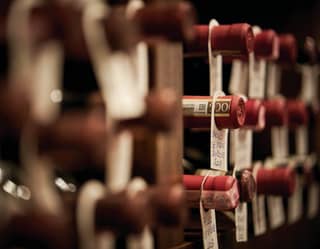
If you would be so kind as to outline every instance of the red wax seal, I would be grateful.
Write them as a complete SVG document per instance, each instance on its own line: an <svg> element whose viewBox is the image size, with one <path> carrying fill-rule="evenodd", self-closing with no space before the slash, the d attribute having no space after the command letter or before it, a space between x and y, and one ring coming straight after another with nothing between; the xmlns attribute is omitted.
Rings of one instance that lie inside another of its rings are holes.
<svg viewBox="0 0 320 249"><path fill-rule="evenodd" d="M256 183L251 171L247 169L243 169L245 170L238 171L236 174L236 176L238 180L238 186L240 194L240 201L243 202L251 202L253 199L255 195L256 191Z"/></svg>
<svg viewBox="0 0 320 249"><path fill-rule="evenodd" d="M227 176L223 175L224 176L208 176L203 186L204 191L205 190L226 191L230 190L237 180L231 176ZM189 190L199 190L201 189L201 185L204 179L204 176L194 175L184 175L183 178L183 183L186 189Z"/></svg>
<svg viewBox="0 0 320 249"><path fill-rule="evenodd" d="M212 51L224 55L234 55L236 56L247 55L248 53L253 51L254 43L254 37L252 29L250 25L246 23L237 23L239 24L224 25L220 25L213 28L210 39ZM209 25L197 25L194 27L195 33L195 39L193 43L187 48L188 51L193 52L208 52L208 47Z"/></svg>
<svg viewBox="0 0 320 249"><path fill-rule="evenodd" d="M189 41L194 39L194 31L193 26L196 18L194 9L190 3L184 2L177 3L165 4L157 3L148 5L142 9L138 10L134 18L138 23L141 30L144 35L149 36L154 36L166 38L170 40L179 41L184 40Z"/></svg>
<svg viewBox="0 0 320 249"><path fill-rule="evenodd" d="M279 98L275 99L265 100L264 104L266 111L266 126L282 126L287 124L288 120L287 110L286 103L285 99Z"/></svg>
<svg viewBox="0 0 320 249"><path fill-rule="evenodd" d="M295 128L299 126L306 125L308 122L309 117L308 116L308 112L307 107L303 101L299 100L287 100L288 120L290 129L291 128Z"/></svg>
<svg viewBox="0 0 320 249"><path fill-rule="evenodd" d="M263 31L255 36L254 41L254 52L256 57L260 59L273 60L274 60L278 59L279 55L279 39L275 31L273 30L263 30Z"/></svg>
<svg viewBox="0 0 320 249"><path fill-rule="evenodd" d="M257 99L248 99L245 104L245 110L246 116L244 125L246 128L250 128L256 130L262 130L265 126L265 107L262 101Z"/></svg>
<svg viewBox="0 0 320 249"><path fill-rule="evenodd" d="M245 112L245 103L244 99L240 96L234 95L231 95L227 96L221 96L217 97L215 102L214 111L215 123L218 129L236 129L241 127L244 125L246 113Z"/></svg>
<svg viewBox="0 0 320 249"><path fill-rule="evenodd" d="M296 184L295 172L293 168L289 167L282 167L280 168L276 168L270 169L260 168L257 173L257 193L260 194L270 195L285 196L290 196L294 192Z"/></svg>
<svg viewBox="0 0 320 249"><path fill-rule="evenodd" d="M281 63L292 64L296 62L297 56L297 43L295 37L291 34L283 34L279 35L279 47L280 45L279 63Z"/></svg>

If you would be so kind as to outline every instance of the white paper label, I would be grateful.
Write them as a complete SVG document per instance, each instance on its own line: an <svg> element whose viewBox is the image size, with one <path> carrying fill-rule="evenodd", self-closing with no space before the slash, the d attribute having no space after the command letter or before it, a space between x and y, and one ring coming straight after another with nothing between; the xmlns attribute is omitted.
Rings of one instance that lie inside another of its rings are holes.
<svg viewBox="0 0 320 249"><path fill-rule="evenodd" d="M211 48L211 35L213 28L219 25L219 23L214 19L212 19L209 24L208 48L209 61L210 91L210 96L213 96L216 91L221 91L222 89L222 56L218 54L213 54L213 52Z"/></svg>
<svg viewBox="0 0 320 249"><path fill-rule="evenodd" d="M238 129L234 130L234 136L235 140L232 142L234 142L235 156L235 166L238 170L246 168L251 167L252 157L252 131L245 129Z"/></svg>
<svg viewBox="0 0 320 249"><path fill-rule="evenodd" d="M227 156L228 152L227 149L228 133L228 129L223 129L219 130L216 126L215 121L214 112L212 112L211 117L211 139L210 143L211 147L210 149L211 155L210 168L213 169L227 172ZM215 99L219 96L224 96L223 92L216 92L213 98L213 107L215 104Z"/></svg>
<svg viewBox="0 0 320 249"><path fill-rule="evenodd" d="M266 232L267 226L266 221L265 202L265 196L263 195L256 195L252 202L253 227L255 236L260 235ZM262 167L262 163L260 162L256 162L253 167L253 175L256 181L257 178L257 173L260 167Z"/></svg>
<svg viewBox="0 0 320 249"><path fill-rule="evenodd" d="M317 216L319 207L319 184L317 183L312 183L308 190L308 209L307 214L308 218L314 218Z"/></svg>
<svg viewBox="0 0 320 249"><path fill-rule="evenodd" d="M277 64L273 62L271 62L268 64L267 71L267 97L271 98L272 97L276 96L279 92L279 83L281 74Z"/></svg>
<svg viewBox="0 0 320 249"><path fill-rule="evenodd" d="M308 65L302 65L301 68L302 78L302 82L301 99L306 102L309 103L312 101L314 93L313 84L314 86L314 77L313 70L312 66Z"/></svg>
<svg viewBox="0 0 320 249"><path fill-rule="evenodd" d="M296 146L296 154L301 156L306 156L308 152L308 130L306 126L300 126L302 127L298 127L295 132Z"/></svg>
<svg viewBox="0 0 320 249"><path fill-rule="evenodd" d="M244 242L248 240L248 235L247 208L247 203L239 203L238 207L235 210L235 215L236 233L236 241L239 242Z"/></svg>
<svg viewBox="0 0 320 249"><path fill-rule="evenodd" d="M267 202L269 218L270 227L273 229L277 228L279 227L285 223L285 215L282 198L280 197L271 196L267 197Z"/></svg>
<svg viewBox="0 0 320 249"><path fill-rule="evenodd" d="M265 198L263 195L259 195L253 200L252 204L253 220L253 224L254 232L255 236L261 235L265 233L267 228L266 220L265 205Z"/></svg>
<svg viewBox="0 0 320 249"><path fill-rule="evenodd" d="M288 198L288 223L291 224L296 222L302 217L303 207L302 205L303 201L303 191L302 193L303 188L302 184L302 180L301 178L297 176L296 179L296 183L297 185L293 194L293 195Z"/></svg>
<svg viewBox="0 0 320 249"><path fill-rule="evenodd" d="M200 215L201 219L202 231L203 243L204 249L217 249L219 248L218 243L217 231L216 222L215 210L213 209L208 209L206 210L203 205L202 198L200 198L200 203L199 201L200 209ZM201 185L201 189L200 196L202 196L203 188L205 182L209 174L207 174L204 178L202 183Z"/></svg>
<svg viewBox="0 0 320 249"><path fill-rule="evenodd" d="M288 128L286 127L274 127L271 129L272 149L272 154L275 159L282 159L287 158L289 149L288 138Z"/></svg>
<svg viewBox="0 0 320 249"><path fill-rule="evenodd" d="M254 79L249 85L249 91L248 95L250 98L254 98L263 99L264 97L265 90L266 70L266 61L264 60L255 60L253 68L254 74Z"/></svg>
<svg viewBox="0 0 320 249"><path fill-rule="evenodd" d="M233 60L230 78L229 88L229 92L233 94L245 94L246 96L248 81L248 65L240 60Z"/></svg>
<svg viewBox="0 0 320 249"><path fill-rule="evenodd" d="M202 204L200 204L200 211L202 228L203 240L204 249L219 249L217 237L216 222L215 210L214 209L210 209L206 210L203 208Z"/></svg>
<svg viewBox="0 0 320 249"><path fill-rule="evenodd" d="M84 34L90 56L93 62L93 67L104 98L107 103L106 108L109 117L117 120L122 119L135 118L143 114L145 107L144 95L136 81L135 69L130 54L123 52L111 52L104 29L99 21L107 15L108 10L106 5L98 3L91 4L86 8L83 20Z"/></svg>

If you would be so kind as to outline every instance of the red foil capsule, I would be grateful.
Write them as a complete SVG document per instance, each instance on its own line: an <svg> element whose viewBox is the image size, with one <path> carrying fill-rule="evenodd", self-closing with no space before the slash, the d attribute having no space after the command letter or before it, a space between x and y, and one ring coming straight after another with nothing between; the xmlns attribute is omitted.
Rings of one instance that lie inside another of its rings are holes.
<svg viewBox="0 0 320 249"><path fill-rule="evenodd" d="M285 99L279 98L275 99L272 99L264 101L264 105L266 110L265 119L266 117L266 126L270 127L275 126L282 126L287 124L288 123L288 119L286 103Z"/></svg>
<svg viewBox="0 0 320 249"><path fill-rule="evenodd" d="M296 62L297 58L297 43L295 37L291 34L283 34L279 35L279 47L280 45L279 63L289 64L293 64Z"/></svg>
<svg viewBox="0 0 320 249"><path fill-rule="evenodd" d="M278 59L279 55L279 39L275 31L273 30L263 30L263 31L256 35L254 39L254 51L256 58L261 59L271 60L275 60Z"/></svg>
<svg viewBox="0 0 320 249"><path fill-rule="evenodd" d="M245 108L246 116L245 120L244 127L255 130L260 130L264 129L265 125L265 114L266 112L265 107L262 101L257 99L248 99L245 103Z"/></svg>
<svg viewBox="0 0 320 249"><path fill-rule="evenodd" d="M199 207L200 197L204 207L208 209L214 209L222 211L236 208L239 202L239 192L238 187L237 180L231 176L208 176L205 180L202 193L201 192L201 185L204 180L204 176L190 175L183 175L183 183L187 191L187 203L189 207Z"/></svg>
<svg viewBox="0 0 320 249"><path fill-rule="evenodd" d="M234 129L242 127L244 123L245 119L245 103L243 98L239 96L235 96L221 96L217 97L215 101L214 112L215 123L218 129ZM211 128L211 122L212 102L213 98L210 96L183 96L183 104L184 126L188 128Z"/></svg>
<svg viewBox="0 0 320 249"><path fill-rule="evenodd" d="M260 168L257 173L256 182L257 180L257 193L259 194L270 195L283 196L287 197L292 195L295 189L296 185L296 181L295 172L293 168L289 167L282 167L280 168L276 168L270 169Z"/></svg>
<svg viewBox="0 0 320 249"><path fill-rule="evenodd" d="M307 125L308 121L309 120L307 107L303 101L299 100L287 100L288 120L290 129L291 128L295 128L300 126Z"/></svg>
<svg viewBox="0 0 320 249"><path fill-rule="evenodd" d="M256 193L256 184L255 180L251 171L247 169L245 169L236 172L236 176L238 181L238 186L240 194L240 201L243 202L251 202L253 199Z"/></svg>
<svg viewBox="0 0 320 249"><path fill-rule="evenodd" d="M211 47L213 52L216 53L223 54L221 55L236 56L247 55L248 53L253 51L254 43L254 37L252 29L250 25L246 23L237 23L239 24L224 25L220 25L213 28L210 41L211 41ZM187 47L187 52L203 52L207 53L208 49L208 45L209 27L208 25L194 25L195 33L195 38L194 42Z"/></svg>

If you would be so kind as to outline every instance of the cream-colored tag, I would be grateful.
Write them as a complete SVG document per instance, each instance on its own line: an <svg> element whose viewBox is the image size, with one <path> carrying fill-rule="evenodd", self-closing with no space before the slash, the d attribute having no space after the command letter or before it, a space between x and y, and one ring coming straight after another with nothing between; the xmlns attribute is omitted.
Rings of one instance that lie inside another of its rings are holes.
<svg viewBox="0 0 320 249"><path fill-rule="evenodd" d="M227 165L227 158L228 150L227 152L228 133L228 129L222 129L220 130L216 127L214 113L213 111L211 114L211 132L210 151L211 155L210 156L211 160L210 161L210 168L213 169L223 171L227 172L226 171L228 170ZM215 105L215 101L218 96L224 96L224 92L215 92L214 96L213 97L213 106Z"/></svg>
<svg viewBox="0 0 320 249"><path fill-rule="evenodd" d="M247 207L247 203L239 203L238 207L235 210L235 215L236 233L236 241L239 242L244 242L248 240L248 229L247 214L248 216Z"/></svg>
<svg viewBox="0 0 320 249"><path fill-rule="evenodd" d="M219 23L214 19L212 19L209 24L209 28L208 47L209 64L210 82L210 96L214 95L216 91L222 91L222 56L218 54L214 54L211 47L211 35L214 28L214 27L219 26Z"/></svg>
<svg viewBox="0 0 320 249"><path fill-rule="evenodd" d="M234 129L234 134L235 140L233 141L235 150L235 164L236 168L240 170L240 169L249 168L253 165L251 165L252 159L252 131L245 129L236 129L235 131Z"/></svg>
<svg viewBox="0 0 320 249"><path fill-rule="evenodd" d="M267 202L269 218L270 227L273 229L277 228L281 226L285 223L285 215L282 198L280 197L272 196L268 196L267 198Z"/></svg>
<svg viewBox="0 0 320 249"><path fill-rule="evenodd" d="M32 113L36 120L44 124L52 122L56 119L59 113L60 107L61 102L63 98L61 88L62 77L63 55L63 50L60 44L55 41L51 41L42 46L38 52L34 62L34 72L32 88Z"/></svg>
<svg viewBox="0 0 320 249"><path fill-rule="evenodd" d="M246 94L247 90L248 80L248 65L240 60L233 60L232 62L232 66L230 78L229 87L229 92L233 94Z"/></svg>
<svg viewBox="0 0 320 249"><path fill-rule="evenodd" d="M293 195L288 198L288 223L291 224L296 222L302 217L303 207L302 205L303 201L302 197L303 193L302 191L303 189L302 181L301 177L297 176L296 177L296 187L294 192Z"/></svg>
<svg viewBox="0 0 320 249"><path fill-rule="evenodd" d="M302 127L298 127L295 131L295 136L296 150L296 154L300 156L306 156L308 152L308 130L306 126L300 126Z"/></svg>
<svg viewBox="0 0 320 249"><path fill-rule="evenodd" d="M78 200L76 213L77 225L79 236L79 247L82 249L95 249L110 248L114 248L115 240L110 232L104 232L102 237L102 233L101 235L96 234L95 219L95 211L96 203L99 199L104 198L106 193L105 188L101 183L95 180L88 181L81 189ZM105 247L100 247L103 245Z"/></svg>
<svg viewBox="0 0 320 249"><path fill-rule="evenodd" d="M200 198L200 215L201 219L202 231L203 243L204 249L217 249L219 248L218 243L217 232L216 219L215 210L213 209L207 209L207 210L204 208L201 199L203 198ZM201 185L201 195L202 193L204 184L208 175L206 175Z"/></svg>
<svg viewBox="0 0 320 249"><path fill-rule="evenodd" d="M271 228L274 229L279 227L285 223L285 214L282 197L274 196L268 196L267 199L267 205L269 217L269 223ZM266 168L272 168L276 167L275 162L276 161L278 161L274 159L267 159L264 164Z"/></svg>
<svg viewBox="0 0 320 249"><path fill-rule="evenodd" d="M255 60L253 68L254 74L254 79L249 85L249 91L248 96L251 96L249 97L254 98L263 99L265 94L266 71L266 65L267 65L265 60Z"/></svg>
<svg viewBox="0 0 320 249"><path fill-rule="evenodd" d="M141 234L132 235L128 236L127 241L127 248L130 249L150 249L154 248L154 243L152 235L150 228L146 226ZM127 190L128 188L128 194L133 198L141 191L143 191L147 189L147 185L145 181L141 178L134 178L129 184Z"/></svg>
<svg viewBox="0 0 320 249"><path fill-rule="evenodd" d="M300 68L302 75L302 88L300 98L307 103L309 103L312 101L314 93L314 77L313 70L312 66L308 65L301 65Z"/></svg>
<svg viewBox="0 0 320 249"><path fill-rule="evenodd" d="M107 15L108 9L106 5L96 1L96 2L88 4L84 14L83 23L85 38L92 61L94 70L101 88L104 99L107 103L106 107L109 118L116 120L132 118L135 118L142 115L145 110L144 92L140 91L136 81L134 66L133 65L131 55L121 51L115 52L111 52L108 44L105 32L100 22L99 21Z"/></svg>
<svg viewBox="0 0 320 249"><path fill-rule="evenodd" d="M256 195L252 202L253 227L255 236L261 235L265 233L267 228L266 220L265 205L265 196L263 195ZM257 173L260 167L262 167L262 163L260 162L256 162L253 167L253 175L256 181L257 177Z"/></svg>
<svg viewBox="0 0 320 249"><path fill-rule="evenodd" d="M268 63L267 72L267 93L266 91L267 97L271 98L275 96L279 93L279 83L281 75L280 69L279 69L277 64L274 62L270 62Z"/></svg>
<svg viewBox="0 0 320 249"><path fill-rule="evenodd" d="M311 219L316 217L318 215L319 209L319 193L320 195L319 188L319 184L315 182L313 183L312 183L308 190L308 204L307 217Z"/></svg>
<svg viewBox="0 0 320 249"><path fill-rule="evenodd" d="M271 130L272 150L272 154L273 158L278 159L284 159L288 157L289 146L288 141L288 128L284 126L282 127L272 127Z"/></svg>

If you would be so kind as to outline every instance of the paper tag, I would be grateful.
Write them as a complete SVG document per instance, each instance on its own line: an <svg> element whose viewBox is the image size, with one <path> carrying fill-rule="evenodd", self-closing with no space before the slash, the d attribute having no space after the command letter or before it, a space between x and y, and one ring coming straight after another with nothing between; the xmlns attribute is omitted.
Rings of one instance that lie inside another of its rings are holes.
<svg viewBox="0 0 320 249"><path fill-rule="evenodd" d="M303 201L303 194L302 189L303 191L302 181L301 177L297 176L296 177L296 183L297 185L293 194L293 195L288 198L288 223L291 224L295 223L296 222L302 217L303 207L302 205Z"/></svg>
<svg viewBox="0 0 320 249"><path fill-rule="evenodd" d="M200 204L200 212L202 228L203 241L204 249L217 249L219 248L218 243L216 225L216 220L215 211L214 209L210 209L206 210L204 209L201 203Z"/></svg>
<svg viewBox="0 0 320 249"><path fill-rule="evenodd" d="M306 156L308 152L308 130L306 126L300 126L302 127L298 127L295 132L296 153L298 155L302 156Z"/></svg>
<svg viewBox="0 0 320 249"><path fill-rule="evenodd" d="M216 170L227 171L227 158L228 150L227 152L228 133L228 129L222 129L220 130L216 127L214 115L214 112L212 112L211 117L211 127L210 154L211 152L210 157L211 158L210 163L210 168ZM215 106L216 98L219 96L224 96L224 92L216 92L213 97L213 106Z"/></svg>
<svg viewBox="0 0 320 249"><path fill-rule="evenodd" d="M282 127L272 127L271 131L272 149L272 156L276 159L282 159L287 158L289 149L288 138L288 128L284 126Z"/></svg>
<svg viewBox="0 0 320 249"><path fill-rule="evenodd" d="M258 195L252 202L253 221L254 235L256 236L261 235L265 233L267 229L266 223L265 204L265 196L261 195Z"/></svg>
<svg viewBox="0 0 320 249"><path fill-rule="evenodd" d="M266 220L265 205L265 196L263 195L258 195L253 199L252 204L253 226L255 236L264 234L266 232L267 228ZM253 167L253 175L256 181L257 177L257 173L260 167L262 167L262 163L260 162L256 162Z"/></svg>
<svg viewBox="0 0 320 249"><path fill-rule="evenodd" d="M251 167L252 159L252 131L245 129L238 129L234 130L234 142L233 140L235 152L235 166L238 170L246 168Z"/></svg>
<svg viewBox="0 0 320 249"><path fill-rule="evenodd" d="M79 234L79 245L81 249L99 249L101 244L108 245L103 248L114 248L115 240L112 234L108 232L103 233L103 237L96 234L95 221L95 209L97 201L105 196L105 187L99 182L95 180L90 180L81 188L78 200L76 214L77 227Z"/></svg>
<svg viewBox="0 0 320 249"><path fill-rule="evenodd" d="M312 101L314 93L314 88L313 90L314 84L314 77L313 70L312 66L308 65L301 65L302 81L302 88L300 98L307 103L309 103Z"/></svg>
<svg viewBox="0 0 320 249"><path fill-rule="evenodd" d="M279 93L279 83L281 74L277 64L274 62L269 62L267 69L267 97L271 98L275 96Z"/></svg>
<svg viewBox="0 0 320 249"><path fill-rule="evenodd" d="M204 249L217 249L219 248L218 243L217 231L216 222L215 210L213 209L208 209L206 210L203 205L202 198L200 198L200 213L202 229L202 233ZM206 180L209 174L205 176L201 185L201 189L200 196L202 196L203 187Z"/></svg>
<svg viewBox="0 0 320 249"><path fill-rule="evenodd" d="M154 243L152 234L150 229L147 225L143 230L144 231L140 234L131 235L127 237L127 248L130 249L150 249L154 248ZM138 177L139 178L134 178L129 184L127 189L128 193L131 198L135 198L135 197L139 192L147 189L147 184L142 178Z"/></svg>
<svg viewBox="0 0 320 249"><path fill-rule="evenodd" d="M281 197L269 196L267 198L267 203L269 218L270 227L273 229L277 228L284 224L285 222L285 215L282 198Z"/></svg>
<svg viewBox="0 0 320 249"><path fill-rule="evenodd" d="M229 92L233 94L246 94L248 82L248 68L247 64L238 59L232 61L232 66L230 78L229 87Z"/></svg>
<svg viewBox="0 0 320 249"><path fill-rule="evenodd" d="M238 207L235 210L235 215L236 233L236 241L239 242L244 242L248 240L248 231L247 212L247 203L239 203Z"/></svg>
<svg viewBox="0 0 320 249"><path fill-rule="evenodd" d="M249 90L248 95L250 98L254 98L263 99L265 94L265 90L266 72L266 65L267 65L265 60L256 60L255 59L253 68L254 74L254 79L249 85Z"/></svg>
<svg viewBox="0 0 320 249"><path fill-rule="evenodd" d="M93 4L89 4L85 11L83 22L86 43L88 44L88 50L93 61L93 67L104 98L107 103L106 107L108 115L108 117L116 120L123 119L135 118L142 115L145 110L144 92L140 91L135 81L135 71L130 57L131 55L121 51L113 52L109 48L106 35L102 25L99 21L107 15L108 11L107 7L104 4L94 3Z"/></svg>
<svg viewBox="0 0 320 249"><path fill-rule="evenodd" d="M308 204L307 217L311 219L311 218L315 218L317 216L319 207L319 184L317 183L312 183L308 190Z"/></svg>
<svg viewBox="0 0 320 249"><path fill-rule="evenodd" d="M222 56L218 54L213 54L211 47L211 36L213 28L220 25L219 24L215 19L212 19L209 24L208 48L209 61L210 85L210 96L213 96L216 91L221 91L222 89Z"/></svg>
<svg viewBox="0 0 320 249"><path fill-rule="evenodd" d="M32 93L32 113L36 120L44 124L49 123L56 119L59 113L60 108L60 104L62 100L62 91L61 91L63 55L63 49L59 43L55 41L51 41L42 46L38 52L34 64L34 74L31 95Z"/></svg>

